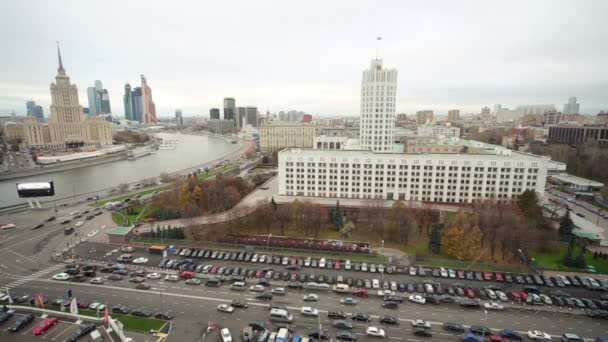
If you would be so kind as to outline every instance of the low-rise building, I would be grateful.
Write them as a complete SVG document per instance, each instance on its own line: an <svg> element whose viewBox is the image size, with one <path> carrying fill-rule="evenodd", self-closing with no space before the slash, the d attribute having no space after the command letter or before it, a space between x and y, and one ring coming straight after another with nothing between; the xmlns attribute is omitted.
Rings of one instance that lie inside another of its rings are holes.
<svg viewBox="0 0 608 342"><path fill-rule="evenodd" d="M224 134L233 132L234 130L234 121L229 119L230 120L218 119L211 119L207 121L207 127L209 131L216 133Z"/></svg>

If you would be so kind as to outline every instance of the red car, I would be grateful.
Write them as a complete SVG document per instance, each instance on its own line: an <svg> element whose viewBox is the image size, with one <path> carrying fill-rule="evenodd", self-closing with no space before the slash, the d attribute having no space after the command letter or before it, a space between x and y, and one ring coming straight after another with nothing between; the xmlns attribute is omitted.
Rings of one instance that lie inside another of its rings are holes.
<svg viewBox="0 0 608 342"><path fill-rule="evenodd" d="M500 272L496 272L494 273L496 281L500 282L504 282L504 280L503 276Z"/></svg>
<svg viewBox="0 0 608 342"><path fill-rule="evenodd" d="M512 299L517 301L521 299L520 293L518 292L512 292L511 295Z"/></svg>
<svg viewBox="0 0 608 342"><path fill-rule="evenodd" d="M484 271L485 272L482 272L484 280L488 281L492 280L492 272L488 272Z"/></svg>
<svg viewBox="0 0 608 342"><path fill-rule="evenodd" d="M341 266L341 265L339 260L336 260L335 264L335 268L336 270L340 270Z"/></svg>
<svg viewBox="0 0 608 342"><path fill-rule="evenodd" d="M59 322L59 318L50 318L52 319L47 319L41 322L33 331L34 335L39 335L45 332Z"/></svg>
<svg viewBox="0 0 608 342"><path fill-rule="evenodd" d="M264 273L262 270L258 270L255 275L256 278L260 278L263 277Z"/></svg>
<svg viewBox="0 0 608 342"><path fill-rule="evenodd" d="M475 294L472 288L468 287L466 288L465 289L465 295L469 298L471 299L475 298Z"/></svg>
<svg viewBox="0 0 608 342"><path fill-rule="evenodd" d="M219 268L219 266L213 266L209 272L211 274L216 274Z"/></svg>
<svg viewBox="0 0 608 342"><path fill-rule="evenodd" d="M526 292L521 291L520 293L519 291L519 295L520 295L522 301L525 302L527 301L528 295Z"/></svg>
<svg viewBox="0 0 608 342"><path fill-rule="evenodd" d="M195 274L193 272L185 271L180 274L180 276L181 278L186 279L191 279L195 277Z"/></svg>
<svg viewBox="0 0 608 342"><path fill-rule="evenodd" d="M465 274L464 270L457 270L457 276L459 279L463 279L465 278Z"/></svg>
<svg viewBox="0 0 608 342"><path fill-rule="evenodd" d="M367 289L361 288L355 288L354 290L353 288L353 293L355 296L362 297L368 297L368 293Z"/></svg>
<svg viewBox="0 0 608 342"><path fill-rule="evenodd" d="M298 274L296 273L291 273L290 277L290 281L296 281L298 276Z"/></svg>
<svg viewBox="0 0 608 342"><path fill-rule="evenodd" d="M489 341L492 342L508 342L511 341L500 336L495 335L491 335L489 338Z"/></svg>

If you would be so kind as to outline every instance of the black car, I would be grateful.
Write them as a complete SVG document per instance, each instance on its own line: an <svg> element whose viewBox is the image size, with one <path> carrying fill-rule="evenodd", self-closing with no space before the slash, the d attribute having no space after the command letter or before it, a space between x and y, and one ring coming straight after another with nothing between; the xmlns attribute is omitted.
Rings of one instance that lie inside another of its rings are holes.
<svg viewBox="0 0 608 342"><path fill-rule="evenodd" d="M9 313L8 311L0 311L0 324L3 323L8 320L13 316L12 312Z"/></svg>
<svg viewBox="0 0 608 342"><path fill-rule="evenodd" d="M29 229L34 230L38 229L44 226L44 223L40 223L36 225L31 227L31 228Z"/></svg>
<svg viewBox="0 0 608 342"><path fill-rule="evenodd" d="M156 313L154 317L157 319L164 320L170 320L174 318L175 317L173 313L169 311L165 312L160 312Z"/></svg>
<svg viewBox="0 0 608 342"><path fill-rule="evenodd" d="M79 274L77 275L70 276L69 281L74 282L83 282L87 280L85 276Z"/></svg>
<svg viewBox="0 0 608 342"><path fill-rule="evenodd" d="M462 333L466 330L462 324L454 322L446 322L443 324L443 328L444 330Z"/></svg>
<svg viewBox="0 0 608 342"><path fill-rule="evenodd" d="M80 270L77 268L69 268L71 269L68 269L64 272L67 273L69 275L76 275L80 273Z"/></svg>
<svg viewBox="0 0 608 342"><path fill-rule="evenodd" d="M353 326L352 322L347 320L342 319L340 320L336 320L331 324L335 327L341 329L352 329L353 327Z"/></svg>
<svg viewBox="0 0 608 342"><path fill-rule="evenodd" d="M264 331L266 328L266 326L264 322L262 321L251 321L249 324L249 325L253 330L258 331Z"/></svg>
<svg viewBox="0 0 608 342"><path fill-rule="evenodd" d="M145 273L141 271L136 271L132 273L131 272L130 277L145 277Z"/></svg>
<svg viewBox="0 0 608 342"><path fill-rule="evenodd" d="M148 317L152 316L152 312L149 310L145 308L138 308L140 309L133 310L131 313L131 315L139 317Z"/></svg>
<svg viewBox="0 0 608 342"><path fill-rule="evenodd" d="M435 304L435 305L439 304L439 299L437 297L433 296L426 296L425 299L426 303L429 304Z"/></svg>
<svg viewBox="0 0 608 342"><path fill-rule="evenodd" d="M92 323L88 323L90 324L81 325L75 333L65 341L68 342L75 342L79 340L82 337L88 334L94 330L96 325Z"/></svg>
<svg viewBox="0 0 608 342"><path fill-rule="evenodd" d="M354 334L348 331L339 331L336 333L336 337L338 341L348 341L350 342L357 341L357 336Z"/></svg>
<svg viewBox="0 0 608 342"><path fill-rule="evenodd" d="M272 300L273 296L271 293L263 293L256 296L255 299L262 300Z"/></svg>
<svg viewBox="0 0 608 342"><path fill-rule="evenodd" d="M12 298L14 302L19 303L26 303L30 300L30 296L28 295L21 295L23 296L18 296L14 298Z"/></svg>
<svg viewBox="0 0 608 342"><path fill-rule="evenodd" d="M386 301L401 303L403 302L403 298L399 296L388 295L383 297L383 300Z"/></svg>
<svg viewBox="0 0 608 342"><path fill-rule="evenodd" d="M113 307L112 310L113 313L122 314L127 314L131 311L130 310L127 306L121 305L117 305Z"/></svg>
<svg viewBox="0 0 608 342"><path fill-rule="evenodd" d="M313 331L307 335L311 338L316 339L325 340L329 339L329 334L327 330L323 329L321 330L317 329Z"/></svg>
<svg viewBox="0 0 608 342"><path fill-rule="evenodd" d="M488 328L483 326L479 326L473 325L470 328L470 332L477 335L489 336L493 334L493 332Z"/></svg>
<svg viewBox="0 0 608 342"><path fill-rule="evenodd" d="M100 269L99 272L104 273L112 273L113 271L113 269L109 267L104 267Z"/></svg>
<svg viewBox="0 0 608 342"><path fill-rule="evenodd" d="M479 308L480 306L479 302L475 301L476 300L465 299L460 302L460 306L466 307L469 308Z"/></svg>
<svg viewBox="0 0 608 342"><path fill-rule="evenodd" d="M288 288L297 289L301 289L302 287L301 283L297 281L292 281L294 282L289 282L287 286Z"/></svg>
<svg viewBox="0 0 608 342"><path fill-rule="evenodd" d="M337 310L339 311L329 311L328 314L328 318L337 319L346 319L347 316L345 312L341 311Z"/></svg>
<svg viewBox="0 0 608 342"><path fill-rule="evenodd" d="M128 271L125 269L116 269L111 273L118 275L128 275Z"/></svg>
<svg viewBox="0 0 608 342"><path fill-rule="evenodd" d="M399 325L400 323L398 319L398 318L391 316L381 316L380 319L380 323L391 325Z"/></svg>
<svg viewBox="0 0 608 342"><path fill-rule="evenodd" d="M44 221L46 222L50 222L55 220L57 218L54 216L53 216L49 217L49 218Z"/></svg>
<svg viewBox="0 0 608 342"><path fill-rule="evenodd" d="M247 308L248 306L248 304L246 300L242 299L233 299L231 303L231 307L232 306L236 308Z"/></svg>
<svg viewBox="0 0 608 342"><path fill-rule="evenodd" d="M399 303L394 301L386 301L382 303L382 307L388 309L397 309L399 307Z"/></svg>
<svg viewBox="0 0 608 342"><path fill-rule="evenodd" d="M416 327L413 332L415 336L432 337L432 333L429 329L418 327Z"/></svg>
<svg viewBox="0 0 608 342"><path fill-rule="evenodd" d="M108 280L118 281L122 280L122 276L118 274L112 274L107 277Z"/></svg>
<svg viewBox="0 0 608 342"><path fill-rule="evenodd" d="M34 315L32 314L25 314L18 318L16 322L9 328L9 332L17 332L19 331L23 328L31 323L34 319Z"/></svg>
<svg viewBox="0 0 608 342"><path fill-rule="evenodd" d="M352 314L352 320L357 321L367 322L371 321L370 315L366 313L358 312Z"/></svg>

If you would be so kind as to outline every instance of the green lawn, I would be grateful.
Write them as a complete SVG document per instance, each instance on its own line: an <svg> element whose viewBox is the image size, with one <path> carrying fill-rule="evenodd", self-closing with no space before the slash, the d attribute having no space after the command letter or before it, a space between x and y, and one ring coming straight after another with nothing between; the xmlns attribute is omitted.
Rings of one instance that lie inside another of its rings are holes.
<svg viewBox="0 0 608 342"><path fill-rule="evenodd" d="M572 271L573 272L587 272L587 269L582 269L565 266L561 264L561 260L565 256L567 249L566 243L550 252L532 252L531 255L541 267L547 270ZM608 274L608 259L603 259L599 257L596 259L593 258L593 253L585 253L585 259L588 265L593 266L598 273ZM577 256L580 250L579 248L575 248L573 255Z"/></svg>
<svg viewBox="0 0 608 342"><path fill-rule="evenodd" d="M133 198L138 195L146 195L152 193L156 191L161 191L169 188L169 185L163 185L165 186L154 187L156 188L147 189L142 191L124 195L118 196L110 199L93 202L89 205L97 207L105 205L106 203L118 201L122 201L128 198Z"/></svg>
<svg viewBox="0 0 608 342"><path fill-rule="evenodd" d="M128 226L129 224L129 222L125 223L124 221L124 217L116 212L113 212L112 215L112 221L120 226Z"/></svg>
<svg viewBox="0 0 608 342"><path fill-rule="evenodd" d="M241 165L238 163L233 163L218 169L212 170L210 172L199 174L198 177L200 179L204 179L209 178L218 174L229 170L235 167L236 166Z"/></svg>
<svg viewBox="0 0 608 342"><path fill-rule="evenodd" d="M434 257L431 259L425 260L421 260L416 262L417 265L432 266L453 268L462 269L480 269L493 271L510 272L522 272L522 268L515 265L487 263L473 263L469 261L462 261L446 257L444 258L438 257Z"/></svg>
<svg viewBox="0 0 608 342"><path fill-rule="evenodd" d="M123 325L125 330L133 331L136 332L147 333L151 330L158 330L162 328L166 323L166 321L148 318L125 315L115 314L111 313L110 316L115 319L119 320ZM79 309L79 314L86 316L93 317L98 317L97 313L96 311L87 309ZM46 309L56 311L60 311L60 307L47 306ZM100 312L99 317L102 318L104 313L105 312ZM69 308L66 308L66 312L69 312Z"/></svg>

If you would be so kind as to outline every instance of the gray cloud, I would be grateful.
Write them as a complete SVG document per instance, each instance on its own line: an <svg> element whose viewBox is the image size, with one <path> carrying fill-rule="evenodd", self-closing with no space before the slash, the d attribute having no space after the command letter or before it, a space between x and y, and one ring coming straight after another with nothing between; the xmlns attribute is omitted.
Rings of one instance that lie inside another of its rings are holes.
<svg viewBox="0 0 608 342"><path fill-rule="evenodd" d="M86 106L85 89L97 79L101 79L110 92L113 110L122 114L122 87L125 82L136 83L140 73L146 74L152 87L157 106L162 113L171 114L174 108L183 108L186 114L207 114L210 107L221 106L222 96L235 96L237 103L257 105L263 110L299 109L318 114L358 114L360 74L375 54L375 36L381 35L380 54L387 66L399 69L399 112L413 112L422 108L430 108L442 112L453 107L476 112L481 106L495 104L554 103L560 106L571 95L578 96L583 108L591 113L600 108L608 108L607 90L608 68L608 32L605 28L606 1L512 1L504 2L470 1L317 1L297 2L261 1L178 2L111 0L97 3L69 0L58 3L25 0L0 3L0 39L5 44L0 62L0 111L24 110L23 100L33 98L47 107L50 102L48 87L56 71L55 41L60 39L67 71L79 87L82 105Z"/></svg>

